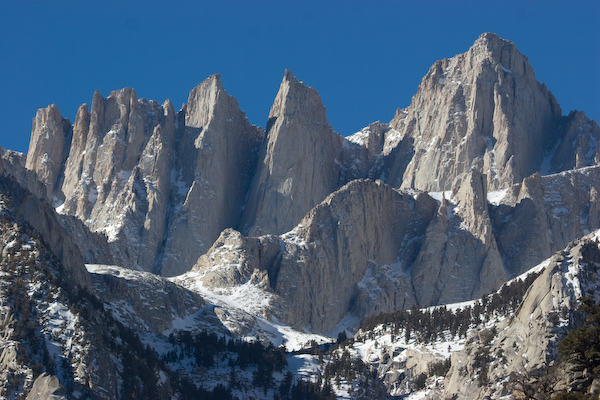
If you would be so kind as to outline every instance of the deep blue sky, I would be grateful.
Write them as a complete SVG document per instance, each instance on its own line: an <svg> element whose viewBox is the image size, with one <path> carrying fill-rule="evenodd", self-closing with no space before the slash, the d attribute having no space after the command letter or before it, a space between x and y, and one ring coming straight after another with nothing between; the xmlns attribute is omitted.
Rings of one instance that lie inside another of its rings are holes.
<svg viewBox="0 0 600 400"><path fill-rule="evenodd" d="M37 109L56 103L64 116L73 120L79 104L90 103L96 88L106 97L114 89L134 87L139 96L161 102L169 97L177 108L187 100L188 91L213 73L220 73L225 89L236 98L252 124L264 126L286 67L321 94L331 126L342 135L348 135L377 120L389 122L397 108L408 106L422 78L436 60L467 51L481 33L491 31L516 43L518 49L528 56L538 79L548 85L566 114L573 109L581 110L600 122L600 1L423 1L419 2L397 1L303 1L187 2L165 1L99 1L41 2L0 0L0 147L27 152L32 119Z"/></svg>

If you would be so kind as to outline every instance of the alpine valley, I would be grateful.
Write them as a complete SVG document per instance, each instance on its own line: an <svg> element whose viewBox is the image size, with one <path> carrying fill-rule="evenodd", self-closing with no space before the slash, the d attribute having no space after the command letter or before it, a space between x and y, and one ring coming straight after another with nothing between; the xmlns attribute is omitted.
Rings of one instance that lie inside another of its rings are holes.
<svg viewBox="0 0 600 400"><path fill-rule="evenodd" d="M347 138L333 131L318 93L286 70L264 130L249 123L235 98L228 95L217 74L191 89L188 102L177 112L171 103L140 99L130 87L113 92L107 97L96 91L90 105L82 104L71 123L54 104L35 113L28 154L0 149L0 399L485 399L598 399L600 390L600 287L597 276L600 265L600 127L579 110L564 114L551 92L537 80L527 58L509 41L485 32L466 53L436 62L425 75L408 109L398 109L389 123L375 122Z"/></svg>

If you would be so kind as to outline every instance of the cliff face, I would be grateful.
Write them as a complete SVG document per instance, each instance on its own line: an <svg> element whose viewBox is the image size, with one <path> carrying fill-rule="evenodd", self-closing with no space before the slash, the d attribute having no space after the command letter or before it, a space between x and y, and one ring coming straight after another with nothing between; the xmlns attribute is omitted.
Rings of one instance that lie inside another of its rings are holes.
<svg viewBox="0 0 600 400"><path fill-rule="evenodd" d="M253 234L262 234L266 233L279 234L289 231L302 219L307 212L339 187L341 146L343 139L329 127L325 114L325 109L316 90L305 85L298 80L287 70L269 115L266 140L261 150L257 169L242 222L242 229Z"/></svg>
<svg viewBox="0 0 600 400"><path fill-rule="evenodd" d="M390 125L396 132L395 136L411 142L414 154L404 171L400 170L387 181L394 186L411 187L431 191L450 190L454 178L474 166L488 176L488 187L493 190L518 182L539 169L544 157L544 151L552 141L561 115L560 108L546 87L538 82L526 57L518 52L514 44L490 33L481 35L468 52L435 63L424 78L410 106L405 110L399 110ZM394 162L401 163L407 162L399 158Z"/></svg>
<svg viewBox="0 0 600 400"><path fill-rule="evenodd" d="M419 196L415 199L409 194L397 192L387 185L366 180L355 180L332 194L310 212L294 230L282 236L285 245L274 291L283 298L282 319L302 328L308 327L320 333L329 330L350 311L361 315L406 308L416 304L407 271L417 254L421 238L436 209L436 202L427 196Z"/></svg>
<svg viewBox="0 0 600 400"><path fill-rule="evenodd" d="M185 126L182 137L178 144L178 153L175 165L176 181L170 204L171 215L165 240L164 258L161 271L163 275L172 276L189 270L198 257L208 250L223 229L239 225L257 160L258 147L263 140L264 132L260 129L249 124L235 99L226 93L218 76L213 76L190 92L189 102L185 111Z"/></svg>
<svg viewBox="0 0 600 400"><path fill-rule="evenodd" d="M189 103L177 114L168 99L162 106L155 102L139 99L133 89L114 91L106 100L96 91L91 109L85 104L80 107L73 127L61 117L56 105L39 111L32 130L31 149L25 164L26 170L34 171L47 190L39 195L55 202L65 200L58 210L64 215L77 217L93 231L105 234L111 250L102 261L166 275L176 275L189 269L200 255L205 252L223 229L238 226L255 166L258 148L264 136L262 131L248 123L236 100L226 94L218 76L214 75L190 92ZM15 175L29 176L16 162L10 164Z"/></svg>
<svg viewBox="0 0 600 400"><path fill-rule="evenodd" d="M596 197L599 166L545 177L534 176L506 191L487 193L486 176L474 170L456 179L453 190L445 193L427 193L394 189L380 181L354 180L330 195L310 211L293 230L278 236L246 237L235 231L225 231L194 267L195 277L205 288L219 292L243 285L252 285L265 293L271 311L282 321L297 328L325 332L332 328L349 313L359 317L402 309L458 302L479 297L497 290L504 282L537 264L565 246L567 237L581 237L587 232L600 228L600 220L595 218L599 204Z"/></svg>

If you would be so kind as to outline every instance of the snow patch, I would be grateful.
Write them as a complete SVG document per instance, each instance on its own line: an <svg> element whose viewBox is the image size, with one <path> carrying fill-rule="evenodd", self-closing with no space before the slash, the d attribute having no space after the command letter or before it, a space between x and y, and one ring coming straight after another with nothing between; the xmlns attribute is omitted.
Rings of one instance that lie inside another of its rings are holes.
<svg viewBox="0 0 600 400"><path fill-rule="evenodd" d="M487 192L487 197L488 203L498 206L502 201L506 195L508 191L508 188L502 190Z"/></svg>
<svg viewBox="0 0 600 400"><path fill-rule="evenodd" d="M507 73L511 73L513 72L502 65L504 64L499 63L499 66L501 70Z"/></svg>
<svg viewBox="0 0 600 400"><path fill-rule="evenodd" d="M290 243L302 248L308 247L308 244L301 235L300 231L303 227L303 225L299 224L292 230L282 235L281 237L286 243Z"/></svg>
<svg viewBox="0 0 600 400"><path fill-rule="evenodd" d="M558 140L550 150L545 153L544 158L540 167L540 174L544 176L549 174L551 170L551 162L557 150L561 144L563 140Z"/></svg>
<svg viewBox="0 0 600 400"><path fill-rule="evenodd" d="M440 204L444 198L448 201L451 201L452 191L450 190L451 191L433 192L428 192L428 195L435 200Z"/></svg>

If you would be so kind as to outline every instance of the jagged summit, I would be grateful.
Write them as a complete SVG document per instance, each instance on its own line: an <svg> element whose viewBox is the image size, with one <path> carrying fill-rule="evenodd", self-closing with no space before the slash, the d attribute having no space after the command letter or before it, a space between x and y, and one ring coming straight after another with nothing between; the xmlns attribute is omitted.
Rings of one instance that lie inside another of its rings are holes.
<svg viewBox="0 0 600 400"><path fill-rule="evenodd" d="M59 173L66 158L71 139L71 124L69 120L62 117L58 108L54 103L46 108L38 110L32 124L32 135L25 167L28 169L36 171L38 179L47 186L47 195L51 196L54 188L59 178Z"/></svg>
<svg viewBox="0 0 600 400"><path fill-rule="evenodd" d="M39 195L58 205L62 214L76 216L93 231L104 233L113 250L102 262L113 263L172 276L187 270L218 236L224 228L238 226L246 195L255 167L258 148L265 133L248 122L236 99L226 93L218 75L213 75L192 90L186 105L177 114L169 100L160 105L155 101L138 98L134 89L126 88L114 91L105 99L99 91L94 92L91 108L84 104L80 107L73 125L61 116L55 105L39 110L33 125L30 151L25 162L25 169L31 171L46 187L41 191L34 187L33 179L27 178L27 186ZM29 176L16 166L10 169L17 175Z"/></svg>
<svg viewBox="0 0 600 400"><path fill-rule="evenodd" d="M399 112L389 124L375 123L347 140L331 129L319 93L286 70L269 115L266 133L248 122L236 99L226 93L219 74L212 75L190 91L188 101L178 113L168 99L163 104L139 98L133 88L114 91L105 99L97 90L90 107L82 104L72 125L53 105L39 111L32 132L31 149L22 169L16 155L5 155L7 169L20 177L33 192L61 206L61 213L78 218L93 231L105 234L113 251L108 261L166 275L176 275L190 269L200 255L206 252L224 228L233 228L250 235L282 234L293 229L311 209L348 182L358 178L380 179L395 188L430 191L452 190L461 177L474 169L487 181L487 190L505 189L537 171L548 172L597 164L599 129L582 114L560 117L560 108L549 91L536 80L529 63L512 42L484 32L467 52L436 62L423 79L410 107Z"/></svg>
<svg viewBox="0 0 600 400"><path fill-rule="evenodd" d="M312 113L317 123L322 123L328 125L325 114L325 108L322 103L320 96L314 88L306 85L295 77L291 70L286 69L280 87L279 91L269 114L269 128L274 123L274 119L285 116L290 117L297 113Z"/></svg>
<svg viewBox="0 0 600 400"><path fill-rule="evenodd" d="M499 189L519 181L540 169L547 148L555 137L561 114L560 108L551 93L537 81L527 60L512 43L501 39L493 34L483 34L468 51L451 58L437 61L423 79L411 105L405 110L398 113L389 124L403 140L410 142L416 156L407 161L400 158L397 162L408 165L394 176L389 177L388 182L394 186L413 187L425 190L449 190L455 177L474 166L487 175L490 190Z"/></svg>
<svg viewBox="0 0 600 400"><path fill-rule="evenodd" d="M210 118L214 116L217 112L217 107L222 106L228 107L231 106L234 110L237 106L237 100L227 94L225 89L222 84L220 74L214 74L209 77L190 91L188 102L186 105L186 126L195 127L206 125Z"/></svg>
<svg viewBox="0 0 600 400"><path fill-rule="evenodd" d="M526 77L531 79L535 79L534 71L529 63L528 58L519 51L514 43L508 40L500 38L497 34L487 32L481 35L474 43L468 51L474 62L484 63L486 59L493 64L495 68L500 68L503 72L513 74L520 77Z"/></svg>
<svg viewBox="0 0 600 400"><path fill-rule="evenodd" d="M35 193L61 206L60 212L80 219L93 231L105 234L114 252L104 261L171 276L189 270L199 256L206 252L224 228L233 228L250 235L282 234L293 229L311 209L348 182L358 178L380 179L395 188L435 191L452 190L456 180L473 169L486 176L487 190L505 189L537 171L544 173L596 164L600 158L597 141L600 133L597 125L578 112L562 118L560 108L547 88L536 80L529 63L512 42L484 32L467 52L436 62L423 79L410 107L399 111L389 124L375 123L347 140L335 132L327 122L325 106L316 90L297 79L290 70L286 70L269 115L267 133L249 123L235 98L227 94L219 74L212 75L190 91L188 101L178 113L168 99L163 104L139 98L133 88L114 91L106 98L96 90L90 107L83 103L73 123L62 117L56 105L40 110L33 125L30 151L24 163L14 154L5 154L7 168Z"/></svg>
<svg viewBox="0 0 600 400"><path fill-rule="evenodd" d="M600 228L600 128L580 111L564 116L552 94L537 80L527 59L511 42L486 32L464 53L435 62L421 82L410 107L399 111L390 123L376 122L345 139L330 127L320 95L286 69L270 112L266 131L250 124L235 98L228 95L217 73L190 90L188 102L177 112L171 103L140 99L131 87L113 91L106 98L97 90L90 105L82 104L72 125L54 105L38 111L34 120L29 155L0 150L0 221L6 229L5 241L0 243L0 264L12 269L18 252L31 250L32 244L13 242L19 223L33 228L67 270L72 280L110 303L102 312L116 317L122 325L144 334L143 346L156 347L165 368L204 383L212 373L213 352L186 354L179 346L201 330L258 338L279 345L289 338L294 344L319 332L335 337L340 331L378 313L468 301L493 291L581 237ZM408 347L417 333L406 327L402 333L396 330L372 356L359 354L373 366L378 362L393 370L385 379L395 391L427 368L431 357L413 357L395 345L401 335ZM96 364L98 373L106 375L107 398L128 385L113 373L130 376L119 357ZM464 374L453 359L447 390L466 388L465 398L477 398L476 367ZM510 335L527 337L534 331L530 315L538 315L542 328L557 309L536 314L537 301L518 312L524 323L514 324ZM477 344L458 339L474 350L458 355L467 369L479 362ZM30 294L35 283L13 284L11 273L4 273L9 298L18 286ZM57 329L24 336L34 338L64 336L70 329ZM143 376L172 387L162 370L151 370ZM516 358L516 342L510 337L500 348ZM429 329L417 340L436 340L439 329ZM34 300L40 304L57 300L42 293ZM343 386L354 389L362 386L346 376ZM408 365L408 358L420 358L418 369ZM229 369L230 385L235 387L236 371ZM40 353L37 361L61 356L53 350L49 358ZM520 342L533 346L540 334ZM25 268L21 270L24 281L32 278ZM471 322L462 322L463 338ZM234 363L240 357L216 357ZM21 222L8 220L14 211ZM6 315L0 298L0 317ZM104 338L119 337L113 330ZM139 365L160 365L150 360ZM572 279L570 267L563 277ZM75 375L59 373L63 380Z"/></svg>
<svg viewBox="0 0 600 400"><path fill-rule="evenodd" d="M499 62L507 61L512 55L522 55L517 49L516 46L512 41L504 39L492 32L485 32L479 36L469 50L471 52L481 54L488 53L491 58L495 59ZM508 61L506 65L510 64Z"/></svg>

